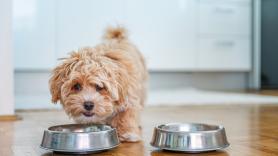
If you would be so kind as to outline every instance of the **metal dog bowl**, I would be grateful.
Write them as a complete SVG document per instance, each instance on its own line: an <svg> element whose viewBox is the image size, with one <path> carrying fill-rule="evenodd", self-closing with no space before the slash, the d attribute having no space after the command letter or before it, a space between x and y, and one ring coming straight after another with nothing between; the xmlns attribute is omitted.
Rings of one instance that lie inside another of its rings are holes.
<svg viewBox="0 0 278 156"><path fill-rule="evenodd" d="M204 152L217 150L225 148L229 146L226 136L225 130L223 126L211 125L206 124L190 123L186 123L182 124L178 123L172 123L170 124L166 124L155 127L152 140L150 144L155 147L166 150L175 151L194 153Z"/></svg>
<svg viewBox="0 0 278 156"><path fill-rule="evenodd" d="M117 134L116 129L110 127L106 125L92 125L72 124L67 125L59 125L51 127L44 131L43 140L42 138L41 148L54 151L54 152L58 152L78 154L82 154L99 152L105 150L111 149L119 145L119 140Z"/></svg>

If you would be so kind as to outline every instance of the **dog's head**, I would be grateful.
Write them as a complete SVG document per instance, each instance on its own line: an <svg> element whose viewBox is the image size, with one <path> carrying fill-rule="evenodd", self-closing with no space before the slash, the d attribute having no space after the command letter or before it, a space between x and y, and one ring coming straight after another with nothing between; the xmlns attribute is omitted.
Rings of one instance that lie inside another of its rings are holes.
<svg viewBox="0 0 278 156"><path fill-rule="evenodd" d="M102 55L97 55L93 52L98 49L90 48L84 48L72 53L69 58L65 58L61 64L54 69L50 81L50 89L53 103L57 103L59 100L65 111L70 116L76 121L80 123L101 123L118 112L126 107L125 100L128 89L127 87L128 83L128 75L127 71L123 69L122 65L125 63L117 53L106 53Z"/></svg>

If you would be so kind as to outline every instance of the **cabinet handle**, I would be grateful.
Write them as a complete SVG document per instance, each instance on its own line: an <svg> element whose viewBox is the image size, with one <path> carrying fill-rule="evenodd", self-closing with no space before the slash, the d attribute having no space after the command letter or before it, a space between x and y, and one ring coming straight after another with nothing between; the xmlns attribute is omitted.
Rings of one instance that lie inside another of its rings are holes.
<svg viewBox="0 0 278 156"><path fill-rule="evenodd" d="M231 8L215 7L214 11L215 13L228 14L233 14L235 11L235 9Z"/></svg>
<svg viewBox="0 0 278 156"><path fill-rule="evenodd" d="M230 48L235 46L235 42L233 41L217 41L216 43L215 41L215 46L220 47L225 47Z"/></svg>

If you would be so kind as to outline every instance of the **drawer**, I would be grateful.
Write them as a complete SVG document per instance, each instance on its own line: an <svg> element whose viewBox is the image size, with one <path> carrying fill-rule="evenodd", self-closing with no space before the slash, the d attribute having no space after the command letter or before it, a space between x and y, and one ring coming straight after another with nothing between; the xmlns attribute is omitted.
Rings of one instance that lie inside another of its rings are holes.
<svg viewBox="0 0 278 156"><path fill-rule="evenodd" d="M250 35L251 33L251 6L247 5L225 4L214 4L200 3L199 6L199 16L198 20L199 26L199 33L204 34L222 34L243 35Z"/></svg>
<svg viewBox="0 0 278 156"><path fill-rule="evenodd" d="M251 42L250 38L237 37L216 37L212 38L201 38L199 41L198 54L197 65L198 63L198 68L202 70L220 70L249 71L251 68Z"/></svg>
<svg viewBox="0 0 278 156"><path fill-rule="evenodd" d="M229 4L227 3L232 4L247 5L251 5L251 0L199 0L199 3L206 3L210 4L214 3L221 4Z"/></svg>

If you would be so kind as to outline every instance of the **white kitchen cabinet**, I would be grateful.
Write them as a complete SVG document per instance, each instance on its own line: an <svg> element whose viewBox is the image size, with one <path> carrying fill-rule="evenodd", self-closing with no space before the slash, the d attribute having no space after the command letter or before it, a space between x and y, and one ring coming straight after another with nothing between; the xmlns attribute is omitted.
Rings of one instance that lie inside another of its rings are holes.
<svg viewBox="0 0 278 156"><path fill-rule="evenodd" d="M223 3L199 3L199 26L198 24L199 29L199 33L206 34L214 34L219 35L217 34L228 35L250 35L251 33L251 9L250 5L241 5L241 3L240 2L236 3L225 3L221 2Z"/></svg>
<svg viewBox="0 0 278 156"><path fill-rule="evenodd" d="M114 1L110 0L100 1L82 0L84 1L64 0L58 1L57 24L57 47L58 57L65 57L68 52L83 46L93 46L101 41L101 37L104 29L108 25L118 23L123 25L128 28L131 39L139 48L144 55L148 64L148 67L152 70L182 70L191 69L196 66L196 58L194 52L196 49L196 39L195 30L196 26L194 20L196 19L194 6L195 4L194 0L156 0L148 1L144 0L140 1Z"/></svg>
<svg viewBox="0 0 278 156"><path fill-rule="evenodd" d="M231 4L244 5L248 5L250 6L252 2L252 0L195 0L199 2L197 3L201 3L214 4Z"/></svg>
<svg viewBox="0 0 278 156"><path fill-rule="evenodd" d="M56 49L55 48L55 0L13 0L13 37L14 63L16 69L25 70L43 70L51 68L54 66L56 57L55 54Z"/></svg>
<svg viewBox="0 0 278 156"><path fill-rule="evenodd" d="M115 25L119 24L125 26L129 31L130 39L136 44L143 54L145 58L149 69L153 71L250 71L251 67L251 0L153 0L149 1L145 0L136 1L124 0L119 0L115 1L111 0L84 0L80 1L74 0L14 0L14 35L15 65L16 69L50 69L55 66L57 58L61 58L66 57L68 53L81 47L88 46L93 46L100 42L105 28L109 25Z"/></svg>
<svg viewBox="0 0 278 156"><path fill-rule="evenodd" d="M197 69L201 71L251 71L251 2L248 0L244 0L240 1L236 0L222 0L220 3L220 0L200 0L199 7L199 17L198 21L199 25L198 38L198 50Z"/></svg>
<svg viewBox="0 0 278 156"><path fill-rule="evenodd" d="M57 45L56 49L58 58L65 57L70 52L79 48L86 46L94 46L102 41L102 37L103 33L107 26L119 23L120 24L124 23L124 0L116 0L118 1L110 0L84 0L80 1L74 0L60 0L56 2L57 8L57 12L56 16L57 20L56 33L57 36L56 41Z"/></svg>
<svg viewBox="0 0 278 156"><path fill-rule="evenodd" d="M200 38L199 43L198 67L197 68L202 71L249 71L251 67L251 58L250 39L247 37L240 37L230 36L228 37L206 37Z"/></svg>
<svg viewBox="0 0 278 156"><path fill-rule="evenodd" d="M150 1L146 0L136 1L130 1L126 0L126 6L127 26L131 31L131 37L138 46L146 59L149 69L154 70L193 70L196 66L196 40L197 42L196 33L196 4L195 0L154 0Z"/></svg>

